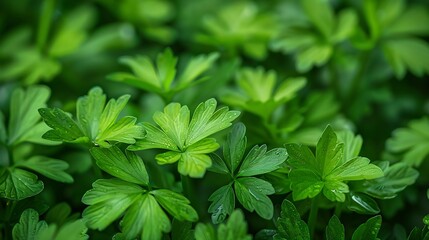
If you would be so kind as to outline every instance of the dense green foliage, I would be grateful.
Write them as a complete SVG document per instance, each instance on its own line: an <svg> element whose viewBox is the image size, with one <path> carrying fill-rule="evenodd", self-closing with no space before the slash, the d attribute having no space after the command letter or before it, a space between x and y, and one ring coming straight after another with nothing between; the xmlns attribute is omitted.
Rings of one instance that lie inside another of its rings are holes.
<svg viewBox="0 0 429 240"><path fill-rule="evenodd" d="M420 240L429 239L429 83L429 3L424 0L276 0L269 1L185 0L105 0L85 1L39 0L0 1L0 239L66 239L160 239L235 240L242 239L343 240L399 239Z"/></svg>

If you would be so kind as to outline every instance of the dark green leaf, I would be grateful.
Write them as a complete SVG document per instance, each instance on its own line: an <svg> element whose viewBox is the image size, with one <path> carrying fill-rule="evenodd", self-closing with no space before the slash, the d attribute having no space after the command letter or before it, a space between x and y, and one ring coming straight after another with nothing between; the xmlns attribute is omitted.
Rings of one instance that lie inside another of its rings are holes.
<svg viewBox="0 0 429 240"><path fill-rule="evenodd" d="M353 240L373 240L377 239L377 237L379 230L380 229L382 220L380 214L369 219L358 227L353 234L352 239Z"/></svg>
<svg viewBox="0 0 429 240"><path fill-rule="evenodd" d="M195 239L198 240L217 240L216 234L214 229L212 225L208 224L198 223L195 229Z"/></svg>
<svg viewBox="0 0 429 240"><path fill-rule="evenodd" d="M149 179L145 166L141 158L136 155L135 153L126 151L126 156L117 146L113 146L109 148L96 148L98 147L91 148L90 152L96 161L97 165L103 170L112 175L128 182L144 185L148 185Z"/></svg>
<svg viewBox="0 0 429 240"><path fill-rule="evenodd" d="M258 215L265 219L271 219L273 216L273 205L271 201L267 196L275 193L274 189L271 184L261 179L256 178L252 177L246 177L242 178L239 178L236 180L234 185L237 198L242 205L248 210L252 212L255 210Z"/></svg>
<svg viewBox="0 0 429 240"><path fill-rule="evenodd" d="M240 211L242 210L236 209L230 216L226 223L227 224L220 224L217 231L218 235L217 239L228 240L250 240L252 239L251 235L247 234L247 225L244 218L244 214Z"/></svg>
<svg viewBox="0 0 429 240"><path fill-rule="evenodd" d="M17 166L27 168L32 170L49 178L60 182L69 183L73 182L73 177L64 171L67 170L69 166L67 162L63 161L42 156L34 156L27 160L21 160L14 165Z"/></svg>
<svg viewBox="0 0 429 240"><path fill-rule="evenodd" d="M214 192L211 195L208 200L212 202L208 210L209 213L212 213L211 217L212 221L214 224L218 224L224 221L228 214L230 216L235 207L235 195L232 187L232 183L227 185L222 187L218 189Z"/></svg>
<svg viewBox="0 0 429 240"><path fill-rule="evenodd" d="M333 215L329 221L328 225L326 228L326 240L344 240L345 238L345 233L344 226L340 221L336 215Z"/></svg>
<svg viewBox="0 0 429 240"><path fill-rule="evenodd" d="M362 193L360 193L350 192L350 200L348 205L347 206L348 209L352 211L356 212L360 214L372 214L370 215L376 214L380 212L380 210L376 201L367 195Z"/></svg>
<svg viewBox="0 0 429 240"><path fill-rule="evenodd" d="M84 210L82 215L88 227L95 229L103 230L126 211L126 210L146 191L139 186L135 184L116 179L99 179L93 183L93 189L86 192L82 198L82 202L90 206Z"/></svg>
<svg viewBox="0 0 429 240"><path fill-rule="evenodd" d="M39 180L36 175L27 171L17 168L7 168L1 169L0 167L0 197L5 198L12 200L21 200L38 194L42 191L44 187L43 183Z"/></svg>
<svg viewBox="0 0 429 240"><path fill-rule="evenodd" d="M266 173L271 172L279 168L280 164L281 164L286 160L287 156L286 148L279 148L273 149L267 152L267 146L265 145L259 146L255 145L250 151L244 160L238 172L238 176L252 176Z"/></svg>
<svg viewBox="0 0 429 240"><path fill-rule="evenodd" d="M192 230L192 223L190 222L183 222L176 220L178 219L173 219L172 224L172 230L171 232L172 240L194 240L194 230Z"/></svg>
<svg viewBox="0 0 429 240"><path fill-rule="evenodd" d="M198 220L198 215L196 211L192 207L188 199L182 195L166 189L160 189L158 190L154 190L150 192L155 198L160 205L165 209L176 219L180 221L187 221L194 222Z"/></svg>
<svg viewBox="0 0 429 240"><path fill-rule="evenodd" d="M39 221L39 215L35 210L31 209L26 209L22 214L18 223L13 227L12 234L14 240L36 240L41 238L38 238L38 234L44 230L48 227L47 223L44 221Z"/></svg>
<svg viewBox="0 0 429 240"><path fill-rule="evenodd" d="M37 234L37 239L41 239L62 240L84 240L89 239L89 236L86 234L88 229L87 228L84 221L81 219L66 223L65 224L60 227L59 227L55 224L49 225L49 227L39 232L38 236Z"/></svg>
<svg viewBox="0 0 429 240"><path fill-rule="evenodd" d="M309 230L307 225L301 218L295 206L289 201L286 198L282 203L280 216L277 220L276 225L278 232L275 236L274 234L274 239L278 240L283 239L306 240L310 239L310 235Z"/></svg>
<svg viewBox="0 0 429 240"><path fill-rule="evenodd" d="M247 143L247 139L245 135L246 133L246 126L242 123L237 123L233 125L231 132L227 136L226 142L223 147L223 155L226 163L231 173L234 173L236 169L240 164L243 158Z"/></svg>
<svg viewBox="0 0 429 240"><path fill-rule="evenodd" d="M71 118L67 113L58 108L52 108L54 109L46 108L40 108L39 112L46 124L53 129L45 133L42 137L54 141L77 142L89 142L88 138L84 136L84 134L77 124Z"/></svg>

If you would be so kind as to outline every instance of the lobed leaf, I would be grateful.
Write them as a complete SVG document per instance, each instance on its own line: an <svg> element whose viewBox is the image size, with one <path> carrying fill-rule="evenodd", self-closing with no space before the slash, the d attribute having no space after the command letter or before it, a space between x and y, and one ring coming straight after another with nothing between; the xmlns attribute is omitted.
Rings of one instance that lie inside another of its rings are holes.
<svg viewBox="0 0 429 240"><path fill-rule="evenodd" d="M274 236L275 240L283 239L287 239L306 240L310 239L310 233L307 225L301 218L295 206L289 201L286 198L282 203L280 216L276 222L277 232Z"/></svg>
<svg viewBox="0 0 429 240"><path fill-rule="evenodd" d="M12 236L14 240L36 240L41 238L38 236L40 232L42 232L48 228L47 222L43 221L39 221L39 216L38 212L33 209L29 208L24 211L21 215L19 222L13 227L12 232Z"/></svg>

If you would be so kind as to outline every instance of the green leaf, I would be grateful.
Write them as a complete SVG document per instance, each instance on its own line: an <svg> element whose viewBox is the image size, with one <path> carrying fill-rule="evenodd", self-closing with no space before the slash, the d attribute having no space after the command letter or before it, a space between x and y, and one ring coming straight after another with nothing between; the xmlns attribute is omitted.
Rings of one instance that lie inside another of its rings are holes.
<svg viewBox="0 0 429 240"><path fill-rule="evenodd" d="M38 194L42 191L44 187L43 183L39 180L36 175L27 171L17 168L5 168L0 170L0 197L12 200L21 200Z"/></svg>
<svg viewBox="0 0 429 240"><path fill-rule="evenodd" d="M65 224L60 227L59 227L55 224L49 225L49 227L42 230L37 234L37 239L41 239L62 240L84 240L89 239L89 237L86 233L88 229L87 228L84 221L81 219L66 223Z"/></svg>
<svg viewBox="0 0 429 240"><path fill-rule="evenodd" d="M90 151L95 160L97 164L100 168L113 176L117 177L125 181L138 184L145 185L149 185L149 178L144 164L141 158L132 152L126 151L126 156L117 146L113 146L109 148L99 148L95 147L90 149Z"/></svg>
<svg viewBox="0 0 429 240"><path fill-rule="evenodd" d="M429 22L429 13L427 9L420 6L411 6L400 13L396 19L390 24L388 28L385 29L384 34L385 36L390 37L405 35L425 35L429 34L429 27L424 23Z"/></svg>
<svg viewBox="0 0 429 240"><path fill-rule="evenodd" d="M248 240L252 239L251 235L247 234L247 225L244 218L244 215L241 210L237 209L231 215L227 221L226 224L220 224L217 231L218 239L227 240Z"/></svg>
<svg viewBox="0 0 429 240"><path fill-rule="evenodd" d="M363 224L358 227L353 234L352 239L353 240L373 240L377 239L378 232L381 226L381 222L382 220L380 214L369 219Z"/></svg>
<svg viewBox="0 0 429 240"><path fill-rule="evenodd" d="M329 221L328 225L326 228L326 240L344 240L345 238L345 233L344 226L340 221L336 215L333 215Z"/></svg>
<svg viewBox="0 0 429 240"><path fill-rule="evenodd" d="M327 38L332 34L334 29L335 19L334 14L329 1L325 0L319 1L303 0L301 2L306 14L312 22L325 37Z"/></svg>
<svg viewBox="0 0 429 240"><path fill-rule="evenodd" d="M429 45L427 42L417 38L410 37L406 38L402 38L392 39L384 42L383 47L384 53L389 62L393 69L397 78L403 78L407 69L413 74L419 77L429 74L429 67L422 62L429 57Z"/></svg>
<svg viewBox="0 0 429 240"><path fill-rule="evenodd" d="M228 184L228 185L221 187L211 194L208 200L212 202L208 210L209 213L212 213L211 218L213 223L216 224L222 223L229 214L230 216L235 207L235 195L232 186L232 184Z"/></svg>
<svg viewBox="0 0 429 240"><path fill-rule="evenodd" d="M350 199L348 205L347 203L347 208L352 211L356 212L360 214L372 214L370 215L376 214L380 212L380 210L376 201L367 195L363 193L350 192Z"/></svg>
<svg viewBox="0 0 429 240"><path fill-rule="evenodd" d="M364 181L357 183L355 187L356 189L365 193L373 197L383 199L388 199L396 197L398 193L405 189L408 186L414 184L416 180L420 173L405 163L399 162L389 166L389 162L385 161L378 164L383 171L384 172L384 176L380 178Z"/></svg>
<svg viewBox="0 0 429 240"><path fill-rule="evenodd" d="M155 198L160 205L165 209L176 219L180 221L187 221L194 222L198 220L198 216L196 211L192 207L189 200L182 195L166 189L160 189L158 190L154 190L149 193L156 197Z"/></svg>
<svg viewBox="0 0 429 240"><path fill-rule="evenodd" d="M173 219L172 224L171 239L174 240L194 240L194 232L195 232L192 228L192 223L190 222L182 222L175 219Z"/></svg>
<svg viewBox="0 0 429 240"><path fill-rule="evenodd" d="M131 68L133 74L126 73L122 72L114 73L108 76L109 79L126 83L144 90L156 93L165 98L169 99L176 93L204 79L198 77L211 67L219 56L216 52L209 55L202 55L192 58L186 65L183 71L178 78L176 71L177 57L174 56L170 48L166 48L163 53L159 53L155 62L146 56L124 57L120 59L121 63L126 65Z"/></svg>
<svg viewBox="0 0 429 240"><path fill-rule="evenodd" d="M266 173L271 172L279 168L282 163L286 160L287 156L286 148L279 148L273 149L267 152L267 146L265 145L259 146L255 145L250 151L246 157L243 161L237 176L251 176L258 175Z"/></svg>
<svg viewBox="0 0 429 240"><path fill-rule="evenodd" d="M237 111L229 111L227 107L223 107L217 110L216 109L217 104L216 100L212 98L203 103L199 104L196 109L192 117L191 121L189 125L189 131L186 143L188 146L193 144L213 134L231 126L233 121L241 114Z"/></svg>
<svg viewBox="0 0 429 240"><path fill-rule="evenodd" d="M129 208L124 217L121 224L124 234L125 232L126 239L131 239L136 238L140 233L141 239L161 239L163 233L168 233L171 229L171 225L170 221L153 196L149 194L145 194L139 196L135 203Z"/></svg>
<svg viewBox="0 0 429 240"><path fill-rule="evenodd" d="M216 233L212 225L208 224L199 223L196 225L195 232L195 239L198 240L217 240Z"/></svg>
<svg viewBox="0 0 429 240"><path fill-rule="evenodd" d="M40 108L46 107L46 102L50 95L50 89L45 86L39 86L35 85L27 88L26 90L20 88L15 90L12 94L11 101L10 113L9 130L9 144L16 144L27 140L24 137L27 132L31 132L33 128L40 120L40 116L36 110Z"/></svg>
<svg viewBox="0 0 429 240"><path fill-rule="evenodd" d="M77 100L76 108L77 122L73 121L71 117L61 110L56 108L52 109L44 108L39 111L47 125L53 129L43 135L44 138L56 141L62 141L78 143L87 142L91 142L98 146L109 147L112 142L119 142L129 144L134 144L136 140L144 137L144 131L143 126L136 125L136 117L126 116L118 120L116 120L129 99L129 95L125 95L117 99L111 99L105 107L106 97L100 87L94 87L89 91L88 95L81 97Z"/></svg>
<svg viewBox="0 0 429 240"><path fill-rule="evenodd" d="M58 108L52 108L54 109L46 108L40 108L39 112L43 119L46 124L53 129L45 133L42 137L46 139L54 141L77 142L87 142L89 141L80 128L72 118L65 112Z"/></svg>
<svg viewBox="0 0 429 240"><path fill-rule="evenodd" d="M67 162L63 161L42 156L34 156L27 160L22 160L16 163L14 166L27 168L39 173L51 179L61 182L68 183L72 183L74 178L65 171L69 166Z"/></svg>
<svg viewBox="0 0 429 240"><path fill-rule="evenodd" d="M46 213L45 218L46 222L58 224L60 226L67 222L67 220L69 220L72 210L70 205L64 202L62 202L50 207L50 208L48 212Z"/></svg>
<svg viewBox="0 0 429 240"><path fill-rule="evenodd" d="M82 214L87 226L94 229L103 230L126 211L126 210L146 191L139 186L135 184L116 179L99 179L93 183L93 189L86 192L82 198L82 202L90 206L85 209Z"/></svg>
<svg viewBox="0 0 429 240"><path fill-rule="evenodd" d="M226 142L223 147L223 154L225 161L221 161L224 165L226 163L231 173L234 173L236 169L240 164L243 158L247 143L247 139L245 135L246 133L246 126L242 123L238 123L233 125L232 129L227 136Z"/></svg>
<svg viewBox="0 0 429 240"><path fill-rule="evenodd" d="M144 124L147 134L145 138L140 140L134 145L127 148L134 151L155 148L161 148L171 151L156 155L156 158L159 164L166 164L178 161L178 170L180 174L195 177L202 177L205 173L206 169L212 165L212 161L207 154L214 152L219 146L214 139L207 137L230 126L232 121L238 117L239 112L235 111L228 111L227 107L216 110L217 103L215 99L210 99L205 102L198 105L191 119L190 118L190 112L188 108L177 103L172 103L166 106L163 113L159 112L154 114L154 119L160 128L147 123Z"/></svg>
<svg viewBox="0 0 429 240"><path fill-rule="evenodd" d="M359 134L355 136L351 131L342 131L337 135L338 137L338 141L344 145L343 163L349 160L358 156L360 152L363 143L362 138Z"/></svg>
<svg viewBox="0 0 429 240"><path fill-rule="evenodd" d="M39 221L39 216L38 212L33 209L26 209L21 215L19 222L13 227L12 234L14 240L33 240L40 239L39 237L38 239L38 234L44 230L48 227L47 223L44 221Z"/></svg>
<svg viewBox="0 0 429 240"><path fill-rule="evenodd" d="M102 89L99 87L93 87L88 93L88 95L80 97L77 101L76 106L76 113L79 124L84 133L90 139L94 141L97 135L99 127L100 119L106 101L106 97L103 93Z"/></svg>
<svg viewBox="0 0 429 240"><path fill-rule="evenodd" d="M306 240L310 239L310 233L307 225L301 218L295 206L289 201L286 198L282 203L280 216L276 222L276 226L278 230L274 237L275 240L283 239L287 239Z"/></svg>
<svg viewBox="0 0 429 240"><path fill-rule="evenodd" d="M403 153L403 161L411 166L419 166L422 162L429 154L429 120L427 117L421 118L423 119L414 120L409 123L407 128L403 128L397 129L393 132L392 137L388 140L386 144L389 151L395 153Z"/></svg>
<svg viewBox="0 0 429 240"><path fill-rule="evenodd" d="M345 201L345 193L349 192L349 187L344 181L360 180L367 179L375 179L383 176L383 172L378 166L371 164L368 159L361 157L355 157L351 159L344 160L343 154L344 144L337 141L337 136L330 126L327 126L316 146L316 158L309 148L301 145L291 144L287 144L286 148L289 155L288 162L292 168L289 176L294 200L301 200L307 198L313 198L322 191L329 200L343 202ZM347 151L349 156L353 156L361 143L358 141L347 141Z"/></svg>
<svg viewBox="0 0 429 240"><path fill-rule="evenodd" d="M271 219L273 216L273 205L271 201L267 196L275 193L274 189L271 184L261 179L256 178L252 177L246 177L242 178L238 178L234 183L235 190L237 197L239 201L245 208L251 212L255 211L260 216L265 219Z"/></svg>

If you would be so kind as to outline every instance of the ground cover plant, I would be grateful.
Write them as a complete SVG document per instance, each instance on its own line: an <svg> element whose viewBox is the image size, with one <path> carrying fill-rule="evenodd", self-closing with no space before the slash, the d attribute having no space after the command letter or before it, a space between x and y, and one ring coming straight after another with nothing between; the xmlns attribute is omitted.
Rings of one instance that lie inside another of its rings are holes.
<svg viewBox="0 0 429 240"><path fill-rule="evenodd" d="M424 0L274 0L270 1L184 0L104 0L84 1L40 0L0 1L0 239L53 239L64 240L87 239L183 239L214 240L261 239L392 240L397 239L420 240L429 239L429 61L429 3Z"/></svg>

